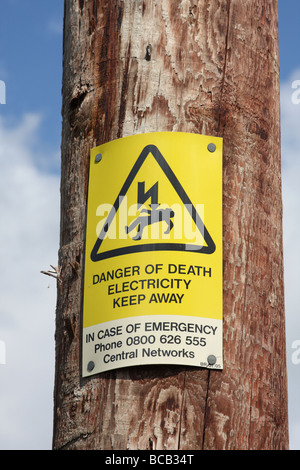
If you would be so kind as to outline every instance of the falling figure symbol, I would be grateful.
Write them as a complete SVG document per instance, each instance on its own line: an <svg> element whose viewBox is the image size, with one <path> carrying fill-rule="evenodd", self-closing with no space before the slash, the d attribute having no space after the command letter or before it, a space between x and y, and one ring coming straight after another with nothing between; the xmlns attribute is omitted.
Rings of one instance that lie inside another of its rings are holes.
<svg viewBox="0 0 300 470"><path fill-rule="evenodd" d="M171 231L174 225L171 219L175 215L174 211L168 208L164 209L159 209L157 206L148 210L145 209L141 210L141 214L147 212L148 216L141 215L136 218L129 226L125 226L125 230L127 234L137 227L137 234L131 239L136 240L141 240L142 238L143 231L145 227L153 224L159 222L166 222L168 227L164 233L168 235Z"/></svg>

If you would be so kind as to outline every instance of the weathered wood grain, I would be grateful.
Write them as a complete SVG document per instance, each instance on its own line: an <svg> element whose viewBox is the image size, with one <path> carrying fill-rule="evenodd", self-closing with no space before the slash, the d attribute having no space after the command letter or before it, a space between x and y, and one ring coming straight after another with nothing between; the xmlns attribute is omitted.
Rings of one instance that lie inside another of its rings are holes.
<svg viewBox="0 0 300 470"><path fill-rule="evenodd" d="M61 234L59 260L61 271L61 282L57 300L56 359L53 448L61 449L287 449L288 445L282 238L282 224L277 0L77 0L65 0L61 209ZM139 367L114 371L87 379L80 377L82 279L89 154L91 148L120 137L150 131L183 131L224 137L224 247L224 371L215 371L178 367Z"/></svg>

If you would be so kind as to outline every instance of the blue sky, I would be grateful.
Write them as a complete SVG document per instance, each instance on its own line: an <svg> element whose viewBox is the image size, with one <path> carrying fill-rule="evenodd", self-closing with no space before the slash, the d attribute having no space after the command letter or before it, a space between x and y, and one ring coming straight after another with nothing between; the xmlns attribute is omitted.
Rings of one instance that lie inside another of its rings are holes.
<svg viewBox="0 0 300 470"><path fill-rule="evenodd" d="M300 24L300 2L296 0L279 0L278 4L279 12L279 34L280 40L279 44L280 54L281 80L287 80L295 69L295 67L300 66L300 57L298 53L298 49L300 34L299 28Z"/></svg>
<svg viewBox="0 0 300 470"><path fill-rule="evenodd" d="M49 151L56 149L60 141L61 129L60 111L61 107L62 63L63 0L1 0L0 5L1 10L0 23L0 71L1 79L7 83L7 106L1 108L1 116L5 117L6 122L13 124L23 115L29 112L37 112L42 114L43 120L39 132L39 138L47 147Z"/></svg>
<svg viewBox="0 0 300 470"><path fill-rule="evenodd" d="M0 157L1 167L0 206L0 257L1 261L0 286L0 342L5 343L6 364L0 364L0 449L51 449L54 366L54 325L56 286L53 279L41 275L39 271L49 269L50 264L56 264L59 241L59 187L61 118L62 48L63 0L0 0L0 79L6 83L6 105L0 105ZM281 77L282 149L283 175L285 275L287 333L287 360L289 379L290 445L292 449L300 449L300 410L298 404L300 388L300 366L295 359L293 346L300 342L300 274L298 266L300 259L299 237L300 227L300 191L299 187L300 165L299 151L300 147L300 106L292 103L292 82L300 79L300 0L279 0L279 24Z"/></svg>

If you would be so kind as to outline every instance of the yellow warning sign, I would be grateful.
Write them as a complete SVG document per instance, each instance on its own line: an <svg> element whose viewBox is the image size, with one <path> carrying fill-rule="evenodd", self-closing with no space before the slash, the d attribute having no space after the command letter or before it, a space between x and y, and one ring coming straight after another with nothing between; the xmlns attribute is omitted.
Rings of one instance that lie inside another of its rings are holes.
<svg viewBox="0 0 300 470"><path fill-rule="evenodd" d="M86 231L83 313L83 376L125 366L160 363L189 365L222 369L222 139L194 134L169 132L136 135L116 140L95 148L91 150Z"/></svg>

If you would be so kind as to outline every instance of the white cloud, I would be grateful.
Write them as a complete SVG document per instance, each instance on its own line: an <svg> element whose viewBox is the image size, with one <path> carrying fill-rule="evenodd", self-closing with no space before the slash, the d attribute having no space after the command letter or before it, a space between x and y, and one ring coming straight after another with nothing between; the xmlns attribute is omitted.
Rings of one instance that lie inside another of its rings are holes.
<svg viewBox="0 0 300 470"><path fill-rule="evenodd" d="M1 170L0 201L0 257L1 261L0 284L0 340L5 342L6 356L6 365L0 365L0 445L2 449L30 449L51 448L54 371L54 335L56 292L55 280L40 273L41 270L47 270L50 264L56 265L59 239L59 175L44 172L37 163L37 155L42 155L43 151L42 145L38 141L38 135L41 118L38 114L30 114L23 117L20 122L8 128L0 118L0 166ZM55 158L54 154L47 157Z"/></svg>
<svg viewBox="0 0 300 470"><path fill-rule="evenodd" d="M285 293L287 340L287 356L289 391L290 449L300 449L300 410L298 404L300 388L300 366L292 363L293 350L292 345L295 340L300 340L300 272L299 268L300 256L300 246L299 242L300 230L300 136L299 128L300 120L300 104L294 104L292 98L295 91L292 87L294 81L300 79L300 69L295 71L288 80L282 83L281 92L282 148L283 205L284 209L284 248L285 270Z"/></svg>

